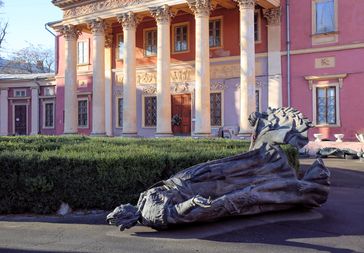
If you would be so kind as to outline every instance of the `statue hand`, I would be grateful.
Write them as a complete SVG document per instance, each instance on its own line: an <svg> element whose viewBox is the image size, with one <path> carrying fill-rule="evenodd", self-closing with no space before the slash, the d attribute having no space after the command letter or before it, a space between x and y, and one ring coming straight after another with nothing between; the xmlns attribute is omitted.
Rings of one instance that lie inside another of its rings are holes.
<svg viewBox="0 0 364 253"><path fill-rule="evenodd" d="M192 201L194 204L204 208L207 208L211 206L211 200L209 199L207 199L199 195L196 195L192 200Z"/></svg>

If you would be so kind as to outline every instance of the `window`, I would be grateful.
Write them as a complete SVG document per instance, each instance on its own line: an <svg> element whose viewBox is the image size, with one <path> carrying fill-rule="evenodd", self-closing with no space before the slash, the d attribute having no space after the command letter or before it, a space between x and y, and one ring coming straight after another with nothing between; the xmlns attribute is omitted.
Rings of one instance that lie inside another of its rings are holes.
<svg viewBox="0 0 364 253"><path fill-rule="evenodd" d="M211 126L221 126L222 124L222 93L210 93L210 112L211 122Z"/></svg>
<svg viewBox="0 0 364 253"><path fill-rule="evenodd" d="M174 53L179 52L185 52L189 50L189 43L188 39L189 29L188 23L184 23L180 24L175 24L173 27L173 51Z"/></svg>
<svg viewBox="0 0 364 253"><path fill-rule="evenodd" d="M220 18L216 18L209 21L209 44L210 48L219 47L223 46L222 45L222 19Z"/></svg>
<svg viewBox="0 0 364 253"><path fill-rule="evenodd" d="M124 49L124 38L123 34L118 34L117 37L117 42L116 55L116 59L121 60L123 59Z"/></svg>
<svg viewBox="0 0 364 253"><path fill-rule="evenodd" d="M84 64L88 64L89 62L89 44L87 40L82 40L84 41L79 41L77 45L78 45L77 50L77 63L80 65Z"/></svg>
<svg viewBox="0 0 364 253"><path fill-rule="evenodd" d="M46 102L44 105L44 127L47 128L53 128L54 126L54 103L52 102Z"/></svg>
<svg viewBox="0 0 364 253"><path fill-rule="evenodd" d="M334 0L316 0L315 4L316 14L315 12L316 24L316 33L325 33L334 32L335 30L335 4Z"/></svg>
<svg viewBox="0 0 364 253"><path fill-rule="evenodd" d="M153 56L157 54L157 31L154 27L153 29L148 29L144 31L144 43L145 55L148 56Z"/></svg>
<svg viewBox="0 0 364 253"><path fill-rule="evenodd" d="M78 103L78 126L81 127L88 127L88 101L86 100L79 100Z"/></svg>
<svg viewBox="0 0 364 253"><path fill-rule="evenodd" d="M316 121L318 125L330 124L334 124L334 126L337 122L336 117L336 87L334 86L330 86L326 87L317 87L316 92L316 99L317 99L316 103L317 117Z"/></svg>
<svg viewBox="0 0 364 253"><path fill-rule="evenodd" d="M54 96L55 95L55 91L54 87L46 87L44 90L45 97L46 96Z"/></svg>
<svg viewBox="0 0 364 253"><path fill-rule="evenodd" d="M260 112L260 90L256 90L255 93L255 110L256 112Z"/></svg>
<svg viewBox="0 0 364 253"><path fill-rule="evenodd" d="M147 96L145 97L144 98L144 127L155 127L157 122L157 100L156 96Z"/></svg>
<svg viewBox="0 0 364 253"><path fill-rule="evenodd" d="M259 42L260 40L260 14L259 10L256 10L254 14L254 38L255 42Z"/></svg>
<svg viewBox="0 0 364 253"><path fill-rule="evenodd" d="M20 91L20 89L16 89L15 91L14 89L14 97L26 97L26 91L25 89L21 89Z"/></svg>
<svg viewBox="0 0 364 253"><path fill-rule="evenodd" d="M123 125L123 98L117 98L117 113L118 111L117 118L117 125L118 127L122 127Z"/></svg>

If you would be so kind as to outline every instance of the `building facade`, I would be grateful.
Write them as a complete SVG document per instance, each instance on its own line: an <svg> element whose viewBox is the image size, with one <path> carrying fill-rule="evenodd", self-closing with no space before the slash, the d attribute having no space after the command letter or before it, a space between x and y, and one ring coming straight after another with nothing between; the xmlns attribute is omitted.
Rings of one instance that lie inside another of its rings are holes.
<svg viewBox="0 0 364 253"><path fill-rule="evenodd" d="M52 0L53 4L65 11L63 20L48 24L57 32L57 65L55 99L54 134L76 134L119 136L157 136L190 135L200 137L217 135L219 129L226 128L238 136L245 137L250 135L248 116L253 111L265 111L268 107L293 106L301 111L312 120L316 127L309 132L310 139L314 133L322 133L324 138L333 139L333 134L340 133L345 135L344 140L354 140L356 132L364 131L364 113L354 113L363 108L364 88L364 33L363 20L364 2L353 0L307 0L301 1L275 0L100 0Z"/></svg>

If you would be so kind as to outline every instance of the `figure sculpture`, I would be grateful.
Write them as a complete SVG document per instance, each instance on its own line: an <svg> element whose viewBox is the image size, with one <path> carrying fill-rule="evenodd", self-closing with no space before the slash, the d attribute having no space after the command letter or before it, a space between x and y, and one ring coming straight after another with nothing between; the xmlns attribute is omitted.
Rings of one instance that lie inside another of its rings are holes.
<svg viewBox="0 0 364 253"><path fill-rule="evenodd" d="M158 230L165 229L176 224L197 222L212 221L223 217L256 214L265 212L289 209L297 206L301 206L310 208L319 206L327 200L329 188L329 181L330 173L319 158L305 173L302 179L298 179L294 170L289 164L286 156L278 144L290 144L300 149L308 142L307 131L312 124L300 112L292 108L280 108L278 109L269 109L267 113L254 113L249 116L250 125L254 128L249 152L226 158L207 162L190 167L163 181L156 184L141 194L136 206L128 204L119 206L107 216L107 221L111 224L117 225L122 230L130 228L138 223Z"/></svg>

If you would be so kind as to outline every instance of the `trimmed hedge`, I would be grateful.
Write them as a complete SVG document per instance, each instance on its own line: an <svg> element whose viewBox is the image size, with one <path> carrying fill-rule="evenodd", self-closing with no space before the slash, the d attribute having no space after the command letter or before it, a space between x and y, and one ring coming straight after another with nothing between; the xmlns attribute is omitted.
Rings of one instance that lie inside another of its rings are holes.
<svg viewBox="0 0 364 253"><path fill-rule="evenodd" d="M93 208L110 210L121 203L135 202L140 193L156 182L169 177L179 171L196 164L210 160L226 157L247 151L249 146L248 142L219 139L193 139L189 138L155 139L96 138L83 137L79 136L71 137L56 137L39 136L35 137L0 137L0 213L22 213L26 212L39 213L51 213L58 209L62 201L68 203L73 209L89 209Z"/></svg>

